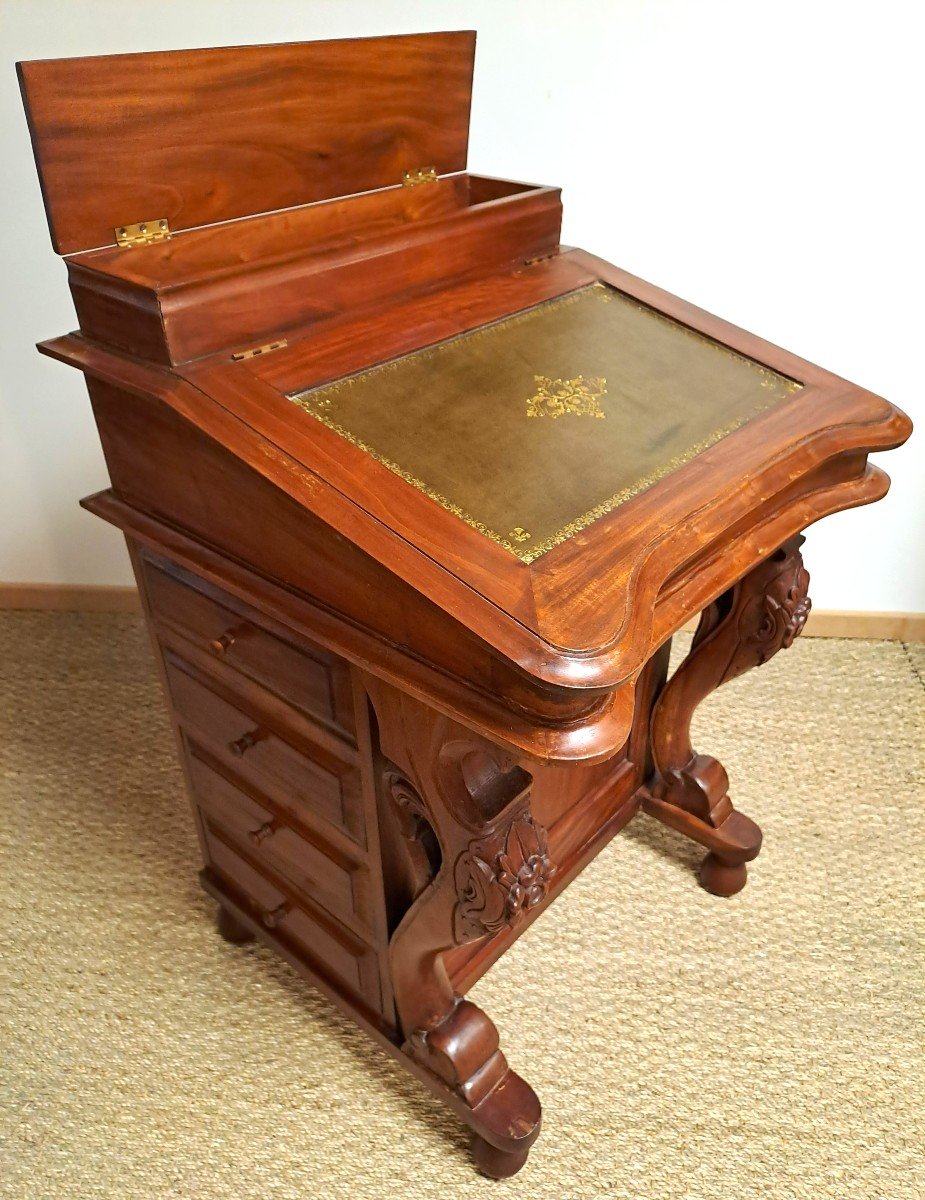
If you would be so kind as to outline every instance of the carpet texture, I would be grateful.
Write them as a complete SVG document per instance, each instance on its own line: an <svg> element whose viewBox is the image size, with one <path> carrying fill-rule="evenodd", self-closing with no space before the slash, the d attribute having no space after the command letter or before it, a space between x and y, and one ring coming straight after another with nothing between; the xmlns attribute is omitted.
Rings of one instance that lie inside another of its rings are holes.
<svg viewBox="0 0 925 1200"><path fill-rule="evenodd" d="M2 1123L0 1195L11 1200L293 1200L305 1197L597 1200L919 1200L925 1192L922 953L925 646L807 639L712 697L697 716L696 743L726 762L738 806L762 824L766 843L743 894L727 902L708 895L694 884L695 848L642 816L617 838L470 994L498 1023L507 1055L544 1103L544 1130L523 1173L496 1185L475 1174L457 1121L268 951L227 946L213 930L214 905L197 889L197 848L145 633L135 617L106 615L0 613L0 752Z"/></svg>

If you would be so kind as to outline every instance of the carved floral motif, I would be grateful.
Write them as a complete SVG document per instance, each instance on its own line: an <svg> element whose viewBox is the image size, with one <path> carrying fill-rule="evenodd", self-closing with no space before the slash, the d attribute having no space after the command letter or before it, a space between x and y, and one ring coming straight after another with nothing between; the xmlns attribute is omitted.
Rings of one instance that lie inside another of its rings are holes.
<svg viewBox="0 0 925 1200"><path fill-rule="evenodd" d="M764 590L753 596L742 606L737 628L739 643L736 653L721 683L755 666L764 664L780 650L789 648L803 629L811 609L811 601L808 595L809 574L803 565L797 545L782 548L764 564L764 571L771 577L764 579Z"/></svg>
<svg viewBox="0 0 925 1200"><path fill-rule="evenodd" d="M749 640L770 651L768 657L779 649L788 649L804 628L811 608L811 601L806 591L808 584L808 573L801 568L797 582L787 589L786 594L780 598L771 593L764 597L764 613L760 625L750 636Z"/></svg>
<svg viewBox="0 0 925 1200"><path fill-rule="evenodd" d="M454 929L457 942L461 943L514 926L534 907L546 897L550 880L555 870L549 858L545 831L526 814L488 838L472 842L456 863L455 878L458 901L454 916Z"/></svg>

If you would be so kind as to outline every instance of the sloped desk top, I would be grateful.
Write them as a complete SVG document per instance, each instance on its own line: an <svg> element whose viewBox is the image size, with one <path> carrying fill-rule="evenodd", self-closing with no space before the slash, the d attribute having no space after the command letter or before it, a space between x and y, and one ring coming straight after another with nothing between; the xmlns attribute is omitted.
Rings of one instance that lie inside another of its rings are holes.
<svg viewBox="0 0 925 1200"><path fill-rule="evenodd" d="M291 394L294 403L454 515L528 564L686 463L752 418L800 390L801 385L603 284L596 284L326 386Z"/></svg>
<svg viewBox="0 0 925 1200"><path fill-rule="evenodd" d="M289 331L284 348L242 362L217 354L166 370L97 347L76 335L44 344L45 351L121 385L155 390L179 412L538 681L574 688L608 689L634 678L656 646L791 535L828 513L880 498L889 487L885 473L867 462L867 452L901 444L911 426L892 404L582 251L572 249L539 262L352 314Z"/></svg>

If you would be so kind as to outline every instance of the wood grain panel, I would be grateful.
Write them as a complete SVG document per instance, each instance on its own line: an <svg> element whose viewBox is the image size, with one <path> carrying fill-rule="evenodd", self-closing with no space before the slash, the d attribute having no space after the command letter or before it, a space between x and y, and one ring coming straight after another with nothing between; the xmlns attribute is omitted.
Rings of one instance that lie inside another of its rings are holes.
<svg viewBox="0 0 925 1200"><path fill-rule="evenodd" d="M226 843L214 827L206 835L210 863L231 886L245 896L263 924L288 940L298 952L315 964L324 963L326 972L333 973L341 984L364 999L378 1011L381 1007L381 994L376 956L371 949L347 931L327 922L319 915L317 920L291 899L278 885L278 881L267 878Z"/></svg>
<svg viewBox="0 0 925 1200"><path fill-rule="evenodd" d="M338 860L337 856L321 849L281 819L270 801L259 803L208 764L195 746L188 744L188 766L197 801L211 819L235 836L255 858L264 860L303 894L318 903L335 916L348 918L368 916L368 905L363 912L357 907L352 874L358 867Z"/></svg>
<svg viewBox="0 0 925 1200"><path fill-rule="evenodd" d="M218 761L272 796L283 795L291 802L350 834L362 843L363 827L358 774L355 767L341 761L319 746L310 754L295 748L270 729L263 718L244 711L209 689L194 674L192 668L170 652L165 653L166 674L172 700L180 721L197 739L201 739Z"/></svg>
<svg viewBox="0 0 925 1200"><path fill-rule="evenodd" d="M400 183L403 171L426 165L442 174L462 170L466 163L475 35L471 31L407 36L22 62L18 69L54 247L62 255L114 243L114 226L166 216L172 229L184 229L299 205Z"/></svg>
<svg viewBox="0 0 925 1200"><path fill-rule="evenodd" d="M231 670L243 674L311 717L322 720L352 736L355 732L348 671L345 664L319 647L295 647L261 628L252 611L243 616L232 598L219 593L214 597L205 593L218 591L201 580L195 586L157 567L143 557L146 589L156 618L172 626Z"/></svg>
<svg viewBox="0 0 925 1200"><path fill-rule="evenodd" d="M397 295L416 294L447 280L551 252L557 247L562 219L558 189L520 187L519 192L479 204L466 204L465 176L452 177L462 195L457 206L440 214L408 219L319 241L312 230L323 211L371 206L374 199L384 210L391 194L386 191L282 213L260 220L246 220L193 231L132 253L110 248L69 259L69 280L82 331L96 340L160 362L182 362L275 334L292 333L353 310L358 304L382 303ZM245 261L253 254L252 241L268 223L295 229L287 252L254 264ZM196 250L200 238L206 242L215 261L221 244L225 252L223 267L199 266ZM421 187L391 189L400 193L442 192L443 181ZM162 273L175 276L169 283L154 282ZM183 265L188 256L188 274L183 278ZM151 282L140 281L149 270Z"/></svg>

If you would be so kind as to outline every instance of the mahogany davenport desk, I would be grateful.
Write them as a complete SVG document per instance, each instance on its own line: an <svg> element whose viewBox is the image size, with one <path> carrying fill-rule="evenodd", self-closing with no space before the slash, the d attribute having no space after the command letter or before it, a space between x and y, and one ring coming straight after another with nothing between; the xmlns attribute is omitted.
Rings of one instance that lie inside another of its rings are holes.
<svg viewBox="0 0 925 1200"><path fill-rule="evenodd" d="M559 191L465 173L474 34L449 34L22 63L21 80L53 241L66 260L81 332L42 344L42 351L84 371L113 486L83 503L125 531L162 671L203 853L202 885L219 901L219 929L229 940L267 940L472 1126L475 1160L491 1176L516 1172L540 1128L540 1102L508 1065L489 1016L463 997L469 987L640 807L706 847L700 882L721 896L739 891L762 836L733 806L721 763L690 746L691 711L713 689L792 643L810 611L799 531L826 514L883 497L889 481L866 455L903 442L911 425L892 405L583 252L561 248ZM697 612L701 620L688 660L665 682L670 636Z"/></svg>

